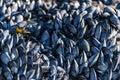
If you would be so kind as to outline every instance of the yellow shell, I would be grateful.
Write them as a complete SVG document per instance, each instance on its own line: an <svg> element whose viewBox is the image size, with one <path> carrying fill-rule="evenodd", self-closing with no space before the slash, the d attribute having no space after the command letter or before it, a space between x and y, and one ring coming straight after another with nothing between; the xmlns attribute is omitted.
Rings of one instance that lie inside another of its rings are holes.
<svg viewBox="0 0 120 80"><path fill-rule="evenodd" d="M26 30L21 28L16 27L18 28L16 28L16 33L18 33L22 34L26 32Z"/></svg>

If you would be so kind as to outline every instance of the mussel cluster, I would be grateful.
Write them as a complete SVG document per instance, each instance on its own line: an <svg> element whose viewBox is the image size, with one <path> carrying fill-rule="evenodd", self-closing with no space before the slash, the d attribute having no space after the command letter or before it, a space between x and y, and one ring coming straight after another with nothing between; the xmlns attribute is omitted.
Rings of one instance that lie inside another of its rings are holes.
<svg viewBox="0 0 120 80"><path fill-rule="evenodd" d="M119 0L93 0L95 1L89 0L32 0L0 0L0 80L119 80L120 78L120 5ZM96 3L97 4L93 4L93 2Z"/></svg>

